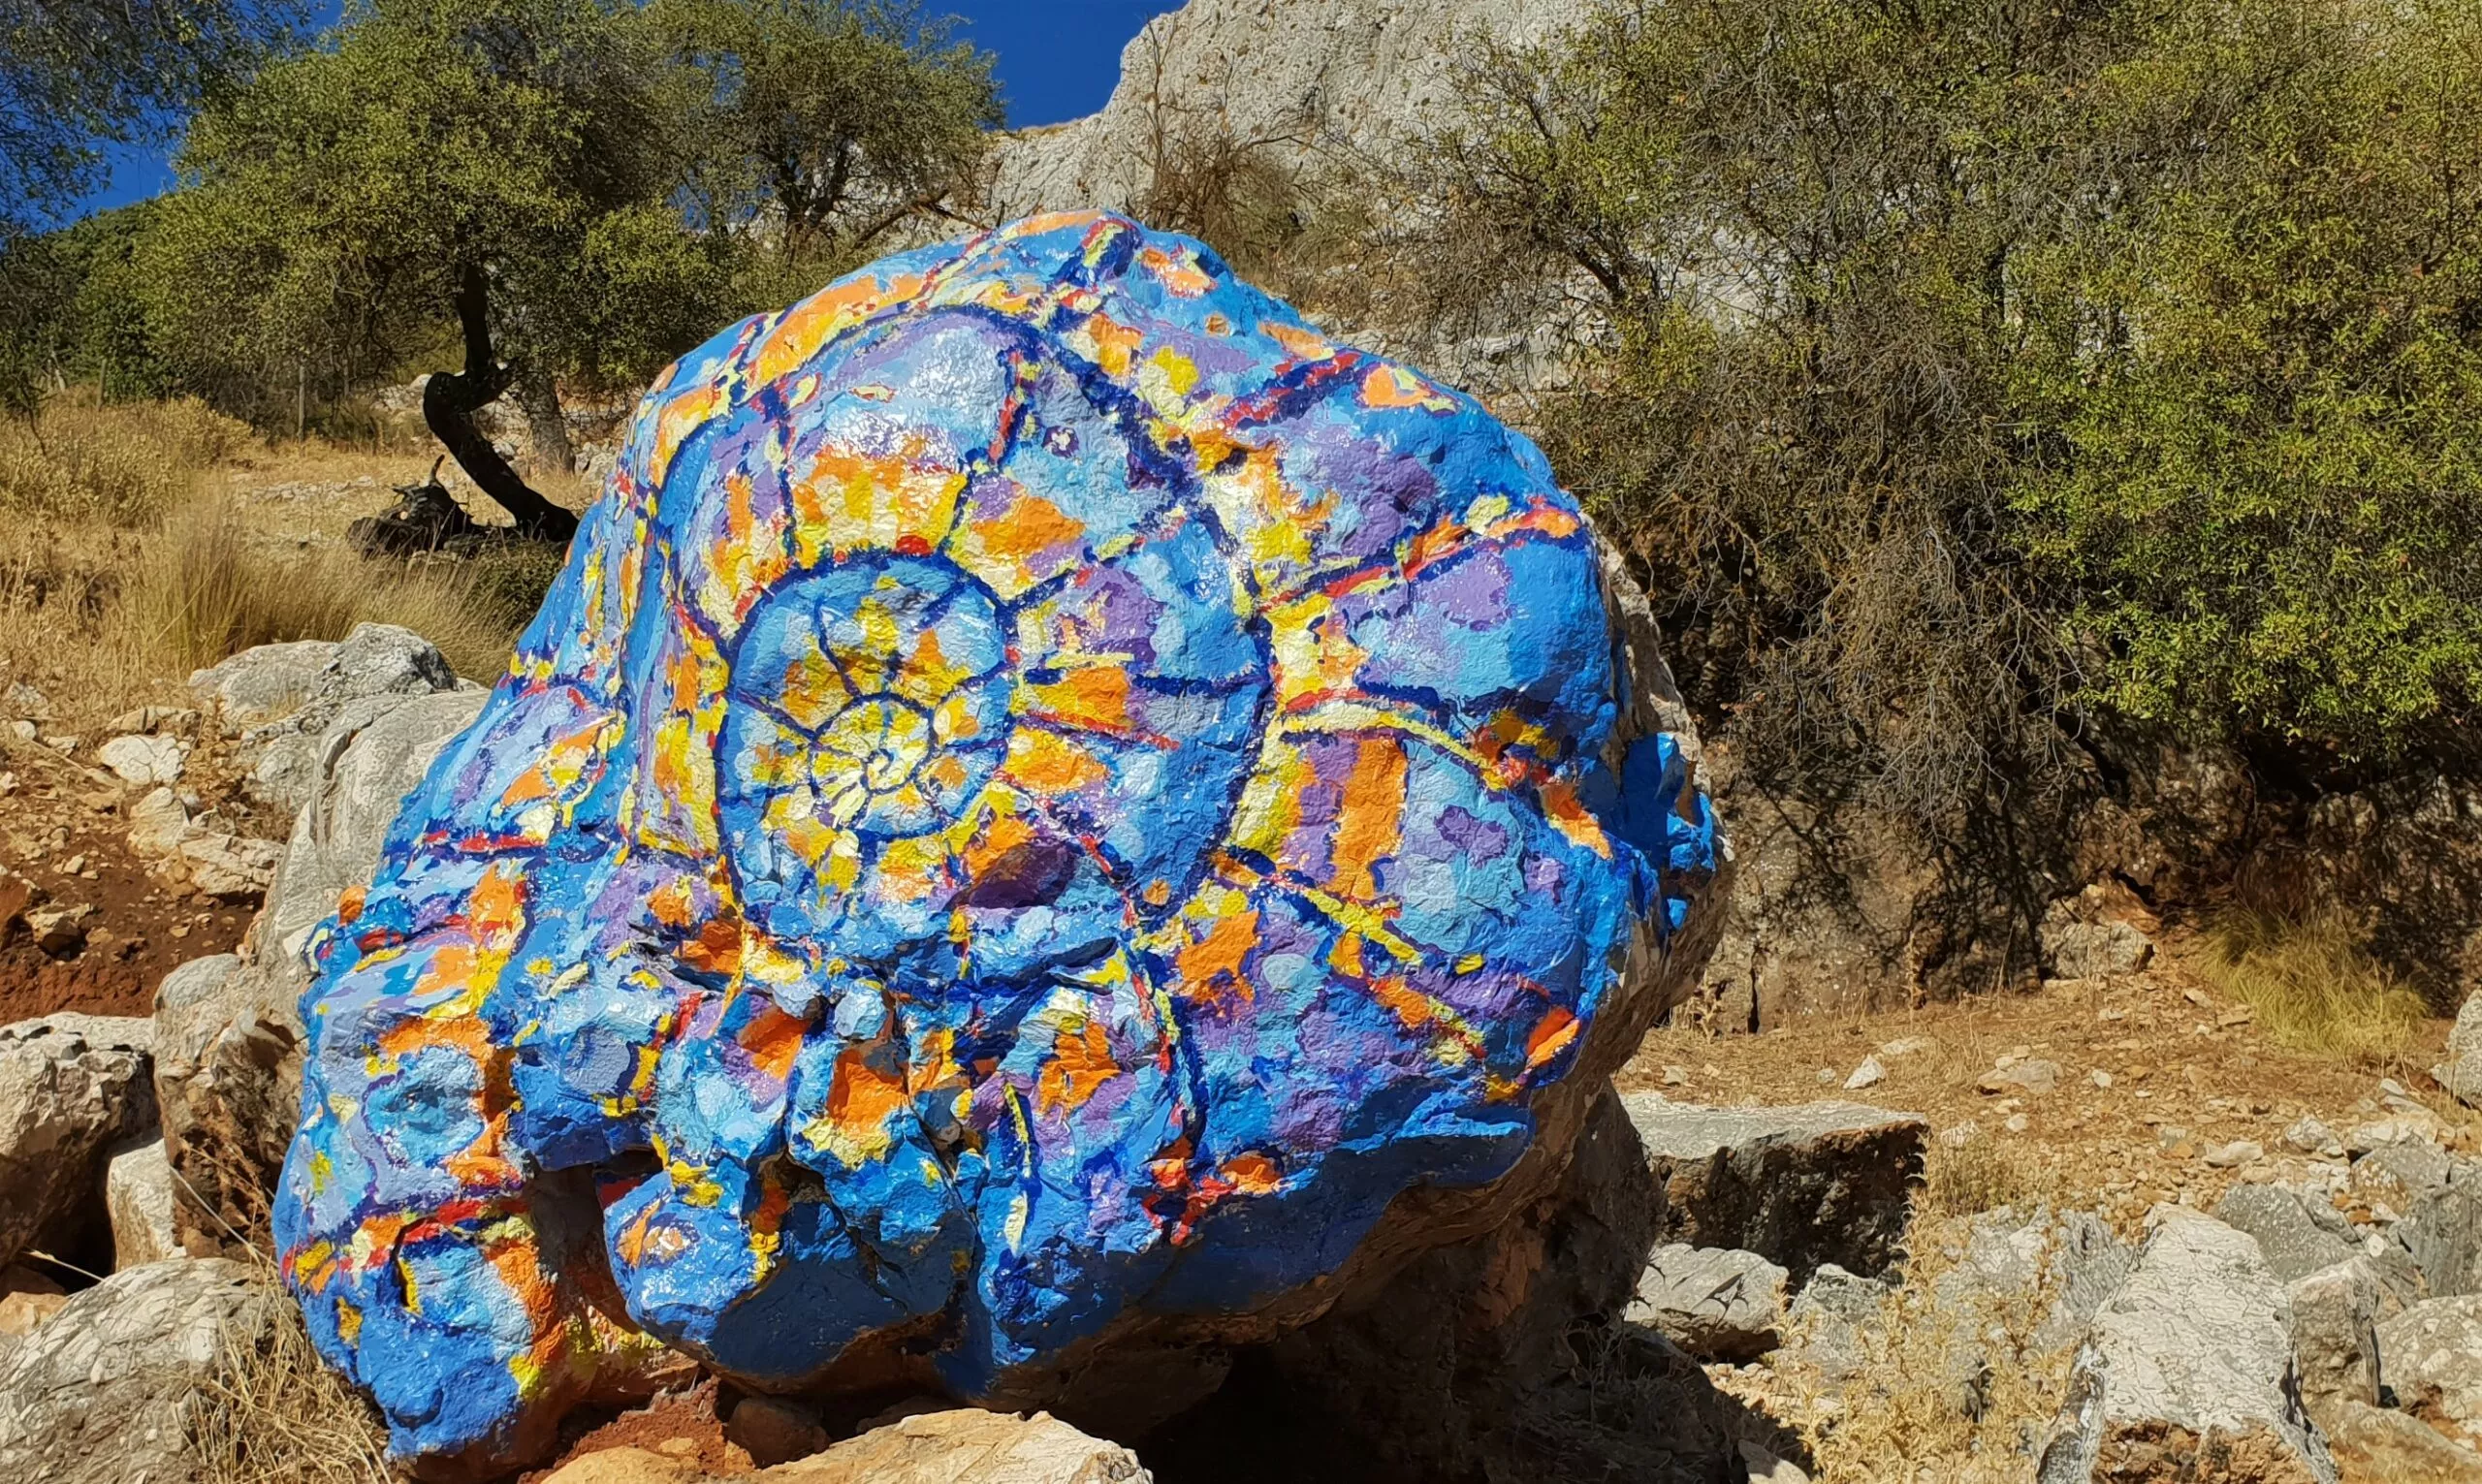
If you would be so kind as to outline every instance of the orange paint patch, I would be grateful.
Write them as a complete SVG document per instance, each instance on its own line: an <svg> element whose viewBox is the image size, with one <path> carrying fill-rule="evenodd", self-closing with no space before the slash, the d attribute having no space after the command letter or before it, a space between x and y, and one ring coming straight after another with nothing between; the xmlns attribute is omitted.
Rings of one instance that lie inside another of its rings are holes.
<svg viewBox="0 0 2482 1484"><path fill-rule="evenodd" d="M1545 1014L1530 1033L1527 1044L1527 1065L1529 1069L1539 1069L1575 1041L1580 1029L1576 1017L1565 1008L1555 1006Z"/></svg>
<svg viewBox="0 0 2482 1484"><path fill-rule="evenodd" d="M1258 943L1259 915L1255 910L1217 920L1204 936L1180 950L1176 959L1185 989L1194 997L1213 1000L1214 993L1226 978L1236 983L1244 999L1251 997L1250 986L1242 973L1248 953Z"/></svg>
<svg viewBox="0 0 2482 1484"><path fill-rule="evenodd" d="M1030 728L1019 730L1011 736L1002 774L1039 796L1066 795L1107 778L1110 774L1104 765L1083 749L1058 736Z"/></svg>
<svg viewBox="0 0 2482 1484"><path fill-rule="evenodd" d="M806 1029L805 1021L771 1005L756 1016L741 1032L737 1039L757 1068L779 1084L786 1081L803 1043Z"/></svg>
<svg viewBox="0 0 2482 1484"><path fill-rule="evenodd" d="M1041 1067L1036 1089L1037 1114L1071 1111L1085 1104L1099 1087L1123 1070L1111 1057L1107 1035L1100 1023L1085 1019L1074 1029L1064 1028L1055 1034L1052 1057Z"/></svg>
<svg viewBox="0 0 2482 1484"><path fill-rule="evenodd" d="M1379 895L1374 867L1391 855L1399 845L1408 763L1400 742L1391 738L1365 739L1359 745L1333 829L1331 888L1341 896L1357 900L1371 900Z"/></svg>
<svg viewBox="0 0 2482 1484"><path fill-rule="evenodd" d="M1127 705L1130 687L1126 671L1099 667L1068 671L1060 680L1047 684L1029 684L1021 687L1029 708L1037 713L1070 726L1123 736L1133 730Z"/></svg>
<svg viewBox="0 0 2482 1484"><path fill-rule="evenodd" d="M1250 1195L1265 1194L1274 1190L1281 1184L1281 1174L1275 1162L1263 1153L1250 1152L1234 1156L1226 1161L1217 1173L1233 1192Z"/></svg>

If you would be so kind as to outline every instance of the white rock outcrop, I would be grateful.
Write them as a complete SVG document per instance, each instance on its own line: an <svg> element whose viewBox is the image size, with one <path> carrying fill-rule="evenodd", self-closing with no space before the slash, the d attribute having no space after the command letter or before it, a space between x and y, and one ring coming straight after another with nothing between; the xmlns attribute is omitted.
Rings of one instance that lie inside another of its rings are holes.
<svg viewBox="0 0 2482 1484"><path fill-rule="evenodd" d="M1284 165L1296 166L1324 154L1378 154L1456 120L1458 69L1474 61L1478 36L1516 45L1553 35L1591 15L1591 0L1190 0L1182 9L1154 17L1124 49L1118 84L1102 111L1066 124L1019 132L1000 142L987 197L997 218L1092 206L1127 210L1139 204L1152 178L1158 141L1219 135L1240 142L1261 142Z"/></svg>
<svg viewBox="0 0 2482 1484"><path fill-rule="evenodd" d="M182 1415L200 1385L239 1346L255 1342L276 1300L241 1263L209 1259L154 1264L122 1271L84 1291L23 1339L0 1350L0 1479L45 1484L188 1484L198 1476Z"/></svg>
<svg viewBox="0 0 2482 1484"><path fill-rule="evenodd" d="M97 1207L102 1191L107 1150L155 1125L155 1103L149 1082L153 1026L145 1019L61 1014L0 1027L0 1268L54 1233L72 1232Z"/></svg>
<svg viewBox="0 0 2482 1484"><path fill-rule="evenodd" d="M2140 1479L2211 1478L2233 1484L2337 1484L2338 1469L2316 1427L2303 1409L2292 1348L2290 1305L2252 1238L2206 1216L2176 1206L2158 1206L2148 1216L2150 1231L2128 1280L2100 1310L2075 1362L2063 1409L2040 1457L2038 1484L2083 1484Z"/></svg>

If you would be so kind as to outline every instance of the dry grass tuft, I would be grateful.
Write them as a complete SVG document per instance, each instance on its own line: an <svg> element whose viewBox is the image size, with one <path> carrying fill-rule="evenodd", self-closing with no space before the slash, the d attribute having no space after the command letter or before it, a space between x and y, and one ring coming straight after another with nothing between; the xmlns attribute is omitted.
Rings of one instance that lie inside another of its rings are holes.
<svg viewBox="0 0 2482 1484"><path fill-rule="evenodd" d="M251 439L246 425L215 412L195 398L150 403L102 404L88 395L54 398L30 422L0 421L0 509L19 515L135 528L159 518L189 496L204 473L241 450Z"/></svg>
<svg viewBox="0 0 2482 1484"><path fill-rule="evenodd" d="M267 1319L256 1343L229 1345L227 1362L205 1381L187 1416L201 1484L394 1484L398 1477L386 1461L384 1431L368 1403L343 1377L326 1366L311 1343L298 1310L278 1285L272 1267L260 1260L268 1289Z"/></svg>
<svg viewBox="0 0 2482 1484"><path fill-rule="evenodd" d="M182 510L143 551L124 605L142 647L165 673L184 673L253 646L299 639L340 639L359 621L387 622L409 628L436 644L460 674L489 681L504 670L514 638L538 605L562 557L557 549L520 542L464 559L366 560L334 547L304 553L256 539L231 510L207 502Z"/></svg>
<svg viewBox="0 0 2482 1484"><path fill-rule="evenodd" d="M1986 1137L1956 1146L1936 1142L1926 1156L1920 1209L1932 1218L1964 1217L2005 1207L2029 1208L2052 1197L2057 1184L2055 1172L2022 1150Z"/></svg>
<svg viewBox="0 0 2482 1484"><path fill-rule="evenodd" d="M2043 1347L2033 1338L2056 1298L2051 1277L2027 1288L1997 1292L1971 1284L1944 1292L1943 1276L1956 1267L1970 1240L1971 1220L1925 1212L1915 1219L1906 1281L1854 1340L1861 1363L1858 1373L1838 1384L1796 1366L1777 1376L1796 1411L1817 1420L1806 1431L1818 1484L2017 1484L2030 1476L2033 1459L2058 1410L2075 1351L2073 1342Z"/></svg>
<svg viewBox="0 0 2482 1484"><path fill-rule="evenodd" d="M2217 921L2211 933L2211 949L2197 963L2198 971L2216 987L2248 1006L2267 1036L2287 1049L2360 1064L2385 1065L2405 1055L2429 1012L2421 996L2402 984L2367 951L2363 936L2344 919L2329 913L2295 919L2258 912L2235 912Z"/></svg>

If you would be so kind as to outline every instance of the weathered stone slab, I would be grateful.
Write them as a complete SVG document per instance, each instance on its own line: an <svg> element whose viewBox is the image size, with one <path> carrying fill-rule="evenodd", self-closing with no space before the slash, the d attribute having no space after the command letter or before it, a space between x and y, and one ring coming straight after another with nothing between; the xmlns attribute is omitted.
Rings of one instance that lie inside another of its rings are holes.
<svg viewBox="0 0 2482 1484"><path fill-rule="evenodd" d="M2335 1484L2338 1472L2322 1438L2301 1405L2291 1345L2289 1306L2253 1239L2206 1216L2164 1205L2149 1215L2150 1232L2129 1279L2101 1310L2074 1366L2067 1399L2039 1463L2039 1484L2186 1477L2253 1484Z"/></svg>
<svg viewBox="0 0 2482 1484"><path fill-rule="evenodd" d="M1153 1476L1127 1448L1089 1437L1043 1412L1026 1417L969 1408L911 1415L801 1459L731 1477L759 1484L1151 1484ZM632 1447L589 1454L547 1475L543 1484L708 1484L714 1479L693 1463Z"/></svg>
<svg viewBox="0 0 2482 1484"><path fill-rule="evenodd" d="M105 1181L105 1201L111 1233L114 1270L124 1270L186 1255L174 1229L174 1181L162 1138L158 1135L121 1146L110 1154Z"/></svg>
<svg viewBox="0 0 2482 1484"><path fill-rule="evenodd" d="M2482 1293L2425 1300L2376 1326L2382 1381L2398 1406L2445 1433L2465 1446L2482 1448Z"/></svg>
<svg viewBox="0 0 2482 1484"><path fill-rule="evenodd" d="M2360 1250L2349 1224L2330 1205L2307 1203L2286 1186L2271 1184L2234 1185L2213 1213L2216 1218L2255 1239L2277 1281L2287 1283L2352 1258Z"/></svg>
<svg viewBox="0 0 2482 1484"><path fill-rule="evenodd" d="M155 1106L149 1083L151 1027L144 1019L64 1014L0 1026L0 1268L44 1241L80 1234L100 1222L106 1152L111 1146L155 1125Z"/></svg>
<svg viewBox="0 0 2482 1484"><path fill-rule="evenodd" d="M1830 1262L1862 1276L1876 1276L1896 1260L1929 1132L1925 1119L1860 1104L1835 1102L1770 1108L1713 1108L1672 1102L1653 1092L1639 1092L1623 1099L1647 1153L1649 1169L1666 1193L1662 1240L1689 1246L1751 1250L1786 1268L1798 1286L1821 1264Z"/></svg>
<svg viewBox="0 0 2482 1484"><path fill-rule="evenodd" d="M1655 1329L1697 1359L1740 1363L1758 1358L1780 1345L1786 1319L1786 1271L1752 1252L1668 1245L1653 1251L1623 1318Z"/></svg>
<svg viewBox="0 0 2482 1484"><path fill-rule="evenodd" d="M610 489L482 716L433 765L390 830L375 878L312 933L302 1123L274 1214L277 1242L322 1350L374 1393L405 1452L480 1472L539 1449L620 1347L652 1336L767 1394L929 1386L990 1405L1050 1405L1099 1387L1119 1405L1176 1408L1210 1371L1199 1347L1276 1340L1436 1247L1485 1237L1553 1190L1605 1081L1685 985L1713 930L1698 909L1722 867L1684 710L1652 647L1652 615L1532 445L1430 377L1330 340L1190 241L1095 215L1039 219L870 268L799 307L727 331L650 395ZM272 906L258 941L292 946Z"/></svg>
<svg viewBox="0 0 2482 1484"><path fill-rule="evenodd" d="M238 1346L255 1342L274 1298L241 1264L209 1258L154 1264L118 1273L81 1293L29 1336L0 1350L0 1478L53 1484L187 1484L197 1477L181 1413L198 1387Z"/></svg>
<svg viewBox="0 0 2482 1484"><path fill-rule="evenodd" d="M2380 1401L2377 1328L2385 1291L2371 1258L2358 1255L2293 1279L2286 1290L2293 1316L2293 1340L2302 1396L2314 1416L2323 1422L2347 1403L2374 1405Z"/></svg>

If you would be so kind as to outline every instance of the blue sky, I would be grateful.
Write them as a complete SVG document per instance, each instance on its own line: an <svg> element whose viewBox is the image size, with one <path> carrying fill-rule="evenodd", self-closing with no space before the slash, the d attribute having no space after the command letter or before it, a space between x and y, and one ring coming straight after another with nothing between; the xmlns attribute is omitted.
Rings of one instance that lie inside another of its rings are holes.
<svg viewBox="0 0 2482 1484"><path fill-rule="evenodd" d="M956 15L966 22L965 35L983 49L994 52L1012 125L1025 126L1059 122L1096 111L1106 100L1117 78L1120 51L1150 16L1178 8L1182 0L932 0L925 10ZM111 184L84 203L86 210L101 209L156 195L173 182L164 149L115 152Z"/></svg>

